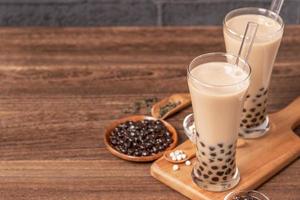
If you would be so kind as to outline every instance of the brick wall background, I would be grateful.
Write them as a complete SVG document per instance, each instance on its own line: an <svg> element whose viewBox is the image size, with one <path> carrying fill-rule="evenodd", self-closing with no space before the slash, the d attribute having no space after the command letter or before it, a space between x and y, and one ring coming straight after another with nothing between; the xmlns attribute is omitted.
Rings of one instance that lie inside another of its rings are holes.
<svg viewBox="0 0 300 200"><path fill-rule="evenodd" d="M206 25L211 24L216 25L221 24L226 13L232 9L242 7L251 6L268 8L270 4L271 0L0 0L0 26L159 26L182 25ZM300 23L300 0L286 0L282 11L282 15L286 23L291 24L296 24Z"/></svg>

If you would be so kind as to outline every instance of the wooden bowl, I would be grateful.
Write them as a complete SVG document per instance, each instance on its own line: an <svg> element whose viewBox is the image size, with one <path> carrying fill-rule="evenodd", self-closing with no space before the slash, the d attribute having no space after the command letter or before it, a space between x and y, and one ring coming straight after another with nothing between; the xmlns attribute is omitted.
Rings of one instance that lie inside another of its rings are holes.
<svg viewBox="0 0 300 200"><path fill-rule="evenodd" d="M148 116L138 115L135 115L127 117L114 121L105 129L105 133L104 142L108 150L114 155L122 159L130 161L139 162L146 162L153 161L163 156L164 152L173 149L176 145L178 141L178 136L176 131L174 127L167 122L163 120ZM127 121L132 121L137 122L135 121L145 120L143 119L152 120L160 120L165 126L171 135L173 141L168 148L163 151L159 152L156 154L149 156L139 156L141 157L132 156L125 154L122 153L113 148L111 144L110 145L109 137L114 128L118 126L118 125Z"/></svg>

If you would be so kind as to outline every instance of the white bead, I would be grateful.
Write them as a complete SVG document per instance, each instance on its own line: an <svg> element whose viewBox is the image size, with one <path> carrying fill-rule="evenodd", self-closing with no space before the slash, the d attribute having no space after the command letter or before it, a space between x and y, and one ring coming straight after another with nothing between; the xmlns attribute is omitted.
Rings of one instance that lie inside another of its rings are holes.
<svg viewBox="0 0 300 200"><path fill-rule="evenodd" d="M174 157L175 156L173 151L172 153L171 151L170 156L170 157Z"/></svg>
<svg viewBox="0 0 300 200"><path fill-rule="evenodd" d="M191 165L191 161L187 160L185 163L186 166L190 166Z"/></svg>
<svg viewBox="0 0 300 200"><path fill-rule="evenodd" d="M175 161L177 160L175 156L171 158L174 162Z"/></svg>
<svg viewBox="0 0 300 200"><path fill-rule="evenodd" d="M173 167L173 171L175 171L179 170L179 165L175 165L177 164L173 165L172 169Z"/></svg>
<svg viewBox="0 0 300 200"><path fill-rule="evenodd" d="M182 160L182 157L180 153L177 157L177 161L178 159L179 161Z"/></svg>
<svg viewBox="0 0 300 200"><path fill-rule="evenodd" d="M186 157L186 154L183 154L181 155L182 159L186 159L187 155Z"/></svg>
<svg viewBox="0 0 300 200"><path fill-rule="evenodd" d="M177 149L175 152L176 155L179 155L180 153L179 149L178 151Z"/></svg>

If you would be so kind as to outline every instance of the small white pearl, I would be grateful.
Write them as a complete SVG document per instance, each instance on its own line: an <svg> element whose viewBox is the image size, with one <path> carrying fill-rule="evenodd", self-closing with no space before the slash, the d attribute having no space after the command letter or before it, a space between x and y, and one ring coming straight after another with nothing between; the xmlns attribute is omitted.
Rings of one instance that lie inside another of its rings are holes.
<svg viewBox="0 0 300 200"><path fill-rule="evenodd" d="M183 154L181 155L182 159L186 159L187 155L186 157L186 154Z"/></svg>
<svg viewBox="0 0 300 200"><path fill-rule="evenodd" d="M187 160L185 163L186 166L190 166L191 165L191 161Z"/></svg>
<svg viewBox="0 0 300 200"><path fill-rule="evenodd" d="M173 167L173 171L175 171L179 170L179 165L175 164L176 165L173 165L172 169Z"/></svg>
<svg viewBox="0 0 300 200"><path fill-rule="evenodd" d="M171 157L172 160L175 161L177 160L176 157Z"/></svg>
<svg viewBox="0 0 300 200"><path fill-rule="evenodd" d="M180 153L177 157L178 162L179 161L182 160L182 155Z"/></svg>

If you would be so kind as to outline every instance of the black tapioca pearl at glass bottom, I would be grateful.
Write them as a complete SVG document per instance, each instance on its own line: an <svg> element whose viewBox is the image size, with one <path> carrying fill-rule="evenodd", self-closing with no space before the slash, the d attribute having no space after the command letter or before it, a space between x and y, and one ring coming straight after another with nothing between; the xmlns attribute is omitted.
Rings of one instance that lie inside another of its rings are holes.
<svg viewBox="0 0 300 200"><path fill-rule="evenodd" d="M219 178L218 177L214 177L213 176L212 181L217 182L219 181Z"/></svg>
<svg viewBox="0 0 300 200"><path fill-rule="evenodd" d="M216 153L211 153L210 156L215 157L216 155Z"/></svg>
<svg viewBox="0 0 300 200"><path fill-rule="evenodd" d="M221 149L220 152L222 154L226 151L223 149Z"/></svg>
<svg viewBox="0 0 300 200"><path fill-rule="evenodd" d="M260 115L262 113L258 112L255 114L256 117Z"/></svg>
<svg viewBox="0 0 300 200"><path fill-rule="evenodd" d="M223 144L217 144L221 149L223 146Z"/></svg>
<svg viewBox="0 0 300 200"><path fill-rule="evenodd" d="M248 94L247 93L246 98L250 98L250 95Z"/></svg>
<svg viewBox="0 0 300 200"><path fill-rule="evenodd" d="M251 128L253 126L250 125L246 125L246 128Z"/></svg>
<svg viewBox="0 0 300 200"><path fill-rule="evenodd" d="M202 172L204 169L201 165L199 168Z"/></svg>
<svg viewBox="0 0 300 200"><path fill-rule="evenodd" d="M247 114L246 117L247 118L251 118L253 116L251 114Z"/></svg>
<svg viewBox="0 0 300 200"><path fill-rule="evenodd" d="M224 171L218 171L216 174L219 176L223 176L224 175Z"/></svg>
<svg viewBox="0 0 300 200"><path fill-rule="evenodd" d="M207 175L211 175L214 174L210 171L206 172L209 174Z"/></svg>
<svg viewBox="0 0 300 200"><path fill-rule="evenodd" d="M202 163L205 167L206 166L208 165L206 163L202 161Z"/></svg>
<svg viewBox="0 0 300 200"><path fill-rule="evenodd" d="M205 144L202 142L200 142L201 146L204 147L205 147Z"/></svg>
<svg viewBox="0 0 300 200"><path fill-rule="evenodd" d="M266 109L262 109L264 110L261 112L265 113L266 111Z"/></svg>
<svg viewBox="0 0 300 200"><path fill-rule="evenodd" d="M243 112L245 113L247 111L244 107L242 111Z"/></svg>
<svg viewBox="0 0 300 200"><path fill-rule="evenodd" d="M196 130L196 134L198 138L199 136L199 134Z"/></svg>
<svg viewBox="0 0 300 200"><path fill-rule="evenodd" d="M231 173L232 169L230 168L228 168L225 172L226 175L229 175Z"/></svg>
<svg viewBox="0 0 300 200"><path fill-rule="evenodd" d="M211 163L215 161L213 159L209 159L210 164Z"/></svg>
<svg viewBox="0 0 300 200"><path fill-rule="evenodd" d="M219 161L223 161L223 159L221 158L216 159Z"/></svg>
<svg viewBox="0 0 300 200"><path fill-rule="evenodd" d="M202 155L205 156L205 152L201 152Z"/></svg>
<svg viewBox="0 0 300 200"><path fill-rule="evenodd" d="M242 122L243 123L247 123L248 122L247 119L243 119Z"/></svg>
<svg viewBox="0 0 300 200"><path fill-rule="evenodd" d="M269 90L264 90L266 91L262 94L265 95L266 95L268 91Z"/></svg>
<svg viewBox="0 0 300 200"><path fill-rule="evenodd" d="M233 165L234 161L233 159L230 163L230 165Z"/></svg>
<svg viewBox="0 0 300 200"><path fill-rule="evenodd" d="M230 149L234 146L231 144L227 147Z"/></svg>
<svg viewBox="0 0 300 200"><path fill-rule="evenodd" d="M241 123L240 126L241 127L243 127L245 125Z"/></svg>
<svg viewBox="0 0 300 200"><path fill-rule="evenodd" d="M210 177L206 174L203 175L203 177L206 179Z"/></svg>
<svg viewBox="0 0 300 200"><path fill-rule="evenodd" d="M218 170L218 167L216 166L212 166L211 169L214 170Z"/></svg>
<svg viewBox="0 0 300 200"><path fill-rule="evenodd" d="M257 94L256 97L259 98L262 96L259 94Z"/></svg>
<svg viewBox="0 0 300 200"><path fill-rule="evenodd" d="M262 114L259 118L260 120L264 119L264 116Z"/></svg>
<svg viewBox="0 0 300 200"><path fill-rule="evenodd" d="M263 105L260 103L258 103L257 106L260 107Z"/></svg>
<svg viewBox="0 0 300 200"><path fill-rule="evenodd" d="M263 87L259 89L259 91L263 91L264 89L264 87Z"/></svg>
<svg viewBox="0 0 300 200"><path fill-rule="evenodd" d="M201 176L202 174L202 173L198 168L197 170L197 174Z"/></svg>
<svg viewBox="0 0 300 200"><path fill-rule="evenodd" d="M255 112L256 109L255 108L251 108L250 111L251 112Z"/></svg>
<svg viewBox="0 0 300 200"><path fill-rule="evenodd" d="M229 155L233 152L230 151L225 154L225 155Z"/></svg>
<svg viewBox="0 0 300 200"><path fill-rule="evenodd" d="M222 169L226 169L227 167L227 165L223 165L222 168Z"/></svg>
<svg viewBox="0 0 300 200"><path fill-rule="evenodd" d="M257 118L254 118L250 121L254 123L257 121Z"/></svg>
<svg viewBox="0 0 300 200"><path fill-rule="evenodd" d="M213 147L209 147L210 152L211 151L214 151L216 149Z"/></svg>
<svg viewBox="0 0 300 200"><path fill-rule="evenodd" d="M230 158L229 158L225 161L228 163L230 163L232 159Z"/></svg>
<svg viewBox="0 0 300 200"><path fill-rule="evenodd" d="M221 178L225 181L227 180L227 176L223 176L225 177Z"/></svg>

